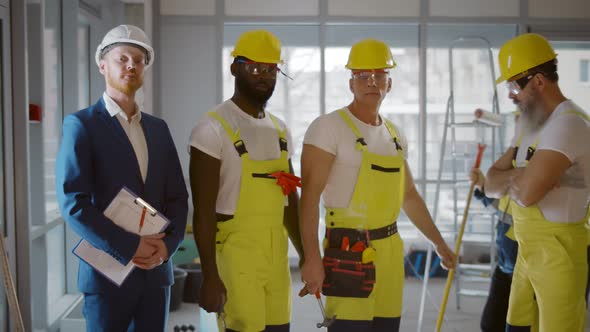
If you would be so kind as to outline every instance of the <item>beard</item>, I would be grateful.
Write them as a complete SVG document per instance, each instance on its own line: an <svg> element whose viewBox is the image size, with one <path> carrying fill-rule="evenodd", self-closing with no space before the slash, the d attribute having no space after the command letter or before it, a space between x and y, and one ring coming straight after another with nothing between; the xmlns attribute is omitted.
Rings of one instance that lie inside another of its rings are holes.
<svg viewBox="0 0 590 332"><path fill-rule="evenodd" d="M529 132L535 132L541 128L545 122L547 120L548 116L544 110L542 105L539 101L541 96L530 95L527 102L521 102L517 104L518 107L521 111L520 121L522 121L522 125L523 129Z"/></svg>
<svg viewBox="0 0 590 332"><path fill-rule="evenodd" d="M143 77L136 74L134 78L126 80L114 78L112 74L108 73L106 76L107 84L117 90L124 94L129 96L134 94L143 84Z"/></svg>
<svg viewBox="0 0 590 332"><path fill-rule="evenodd" d="M253 83L240 76L236 76L236 87L240 93L253 103L260 105L264 109L268 101L272 95L276 84L275 80L260 81Z"/></svg>

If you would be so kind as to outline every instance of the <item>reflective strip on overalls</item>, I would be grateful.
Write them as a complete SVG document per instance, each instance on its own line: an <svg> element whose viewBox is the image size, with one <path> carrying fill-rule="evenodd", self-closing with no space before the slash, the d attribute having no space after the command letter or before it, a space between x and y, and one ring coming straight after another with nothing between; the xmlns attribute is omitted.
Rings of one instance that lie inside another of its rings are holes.
<svg viewBox="0 0 590 332"><path fill-rule="evenodd" d="M290 320L291 292L291 283L288 258L288 238L283 223L285 197L274 179L269 174L278 171L289 172L288 152L285 131L280 128L276 119L269 113L278 133L279 141L267 143L276 145L281 150L279 159L269 160L252 160L238 130L234 131L220 115L214 112L207 114L218 120L226 131L242 161L242 168L239 197L233 219L217 223L218 230L216 236L216 258L220 276L227 290L227 302L225 303L223 315L227 329L244 332L264 331L266 326L288 324Z"/></svg>
<svg viewBox="0 0 590 332"><path fill-rule="evenodd" d="M584 296L586 286L588 269L587 260L587 232L585 228L588 219L588 215L582 220L568 223L552 222L546 219L537 205L522 207L517 204L512 204L515 235L519 246L517 261L513 277L507 321L507 331L523 331L528 328L544 332L564 331L573 332L583 331L586 317L586 306ZM538 137L527 151L525 166L532 157L538 142ZM561 115L576 114L588 120L586 114L568 110ZM518 139L517 150L522 140L522 136ZM513 159L513 164L516 168L516 153Z"/></svg>
<svg viewBox="0 0 590 332"><path fill-rule="evenodd" d="M374 317L396 318L401 316L404 273L403 256L403 243L396 229L396 223L403 201L405 180L405 163L398 137L392 124L387 120L384 120L398 154L394 156L379 155L368 151L365 141L355 125L344 110L340 110L339 114L357 137L356 142L345 142L345 144L356 144L357 149L362 152L362 160L352 198L347 208L326 208L326 219L327 234L338 229L345 229L362 231L382 229L386 231L381 239L367 239L365 245L373 255L376 274L376 281L370 294L367 298L328 296L326 310L328 317L336 315L338 320L372 321ZM346 181L349 179L338 179L338 181ZM350 248L356 244L351 241ZM326 239L329 247L330 239Z"/></svg>

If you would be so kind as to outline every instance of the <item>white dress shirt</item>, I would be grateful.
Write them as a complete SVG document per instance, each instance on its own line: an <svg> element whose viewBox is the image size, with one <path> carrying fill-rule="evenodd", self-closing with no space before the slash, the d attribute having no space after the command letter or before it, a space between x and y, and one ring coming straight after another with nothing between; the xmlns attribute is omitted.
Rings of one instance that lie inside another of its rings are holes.
<svg viewBox="0 0 590 332"><path fill-rule="evenodd" d="M142 116L140 107L137 105L137 112L132 116L130 121L126 114L112 98L105 92L103 95L103 99L105 103L105 106L108 112L112 117L116 116L127 136L132 146L136 156L139 166L142 178L145 184L148 165L148 154L147 143L141 123Z"/></svg>

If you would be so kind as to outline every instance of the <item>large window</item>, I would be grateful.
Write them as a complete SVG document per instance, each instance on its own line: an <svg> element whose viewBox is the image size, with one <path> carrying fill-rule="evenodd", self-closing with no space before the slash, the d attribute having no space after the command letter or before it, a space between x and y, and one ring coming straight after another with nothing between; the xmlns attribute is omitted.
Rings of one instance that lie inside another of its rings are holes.
<svg viewBox="0 0 590 332"><path fill-rule="evenodd" d="M585 83L589 83L590 81L590 60L585 59L581 59L580 62L580 82Z"/></svg>
<svg viewBox="0 0 590 332"><path fill-rule="evenodd" d="M62 49L61 8L60 1L54 0L50 1L46 1L44 17L45 21L43 40L44 96L44 117L42 122L43 140L43 164L41 166L45 175L44 187L45 191L45 210L53 215L57 216L57 203L55 191L55 157L57 154L63 116L62 93ZM45 219L49 222L49 217Z"/></svg>
<svg viewBox="0 0 590 332"><path fill-rule="evenodd" d="M559 84L562 91L566 97L571 99L577 104L587 111L589 111L590 99L590 80L582 81L583 77L587 79L590 74L590 42L577 42L551 41L551 42L557 53L558 64Z"/></svg>
<svg viewBox="0 0 590 332"><path fill-rule="evenodd" d="M78 72L78 111L89 106L91 102L90 97L90 79L91 57L90 46L89 42L90 38L90 28L89 24L82 22L83 18L82 16L79 20L77 35L78 63L77 74Z"/></svg>
<svg viewBox="0 0 590 332"><path fill-rule="evenodd" d="M4 69L2 65L4 64L4 54L10 52L8 45L10 44L4 42L3 34L5 27L5 11L0 9L0 157L3 162L0 165L0 236L4 236L3 241L8 243L8 230L4 203L5 199L4 172L4 162L6 159L4 155L4 124L5 106L4 93L6 92L4 82ZM0 287L0 331L8 331L7 309L5 295L6 293L4 287ZM11 245L6 245L5 248L9 249ZM0 279L7 277L5 276L0 276Z"/></svg>
<svg viewBox="0 0 590 332"><path fill-rule="evenodd" d="M458 180L465 186L444 185L440 187L437 222L445 230L454 223L463 210L460 204L465 201L468 184L468 173L474 162L477 151L477 143L488 144L481 167L484 172L503 151L512 135L513 129L503 129L496 134L500 137L493 145L491 128L480 126L455 127L455 151L452 150L452 129L448 127L443 164L439 162L444 142L442 141L445 125L445 115L448 107L454 107L455 123L470 123L475 119L474 111L479 108L492 112L493 108L495 88L498 96L499 110L503 115L508 128L513 128L511 113L515 108L507 97L508 94L504 84L496 85L495 80L499 75L497 60L498 48L507 40L515 35L516 29L514 25L428 25L427 58L426 107L427 117L426 136L427 142L425 154L426 162L426 177L429 182L437 179L439 170L442 166L442 180ZM434 201L435 189L434 185L429 185L426 195L430 211L434 210ZM489 218L480 218L484 223L489 224ZM491 46L492 58L488 55ZM451 76L454 82L451 91ZM481 37L476 39L468 36L476 36ZM495 150L492 156L492 146Z"/></svg>

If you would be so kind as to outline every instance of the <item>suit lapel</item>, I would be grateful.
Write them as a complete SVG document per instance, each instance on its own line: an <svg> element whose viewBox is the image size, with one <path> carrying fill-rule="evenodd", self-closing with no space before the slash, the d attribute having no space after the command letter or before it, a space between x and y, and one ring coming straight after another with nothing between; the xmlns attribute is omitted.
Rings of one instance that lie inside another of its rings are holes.
<svg viewBox="0 0 590 332"><path fill-rule="evenodd" d="M156 138L151 136L154 135L154 131L152 128L152 123L150 118L143 113L142 114L142 118L140 123L142 127L146 141L147 148L148 152L148 165L146 173L146 184L148 183L150 176L150 170L153 170L153 163L155 159L155 156L157 156L157 152L155 151L156 145L152 143Z"/></svg>
<svg viewBox="0 0 590 332"><path fill-rule="evenodd" d="M112 134L116 138L118 142L117 146L118 146L125 150L125 154L129 156L130 160L130 165L134 165L133 170L136 175L139 179L141 184L144 180L141 178L141 174L138 161L130 141L128 137L116 116L111 116L107 110L102 96L99 101L96 105L95 109L99 114L99 116L103 121L109 129Z"/></svg>
<svg viewBox="0 0 590 332"><path fill-rule="evenodd" d="M125 132L116 116L111 116L107 110L102 97L101 97L99 101L96 105L95 109L98 113L106 125L117 139L120 140L121 146L126 148L132 150L131 144Z"/></svg>

